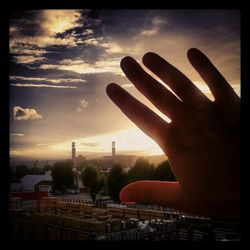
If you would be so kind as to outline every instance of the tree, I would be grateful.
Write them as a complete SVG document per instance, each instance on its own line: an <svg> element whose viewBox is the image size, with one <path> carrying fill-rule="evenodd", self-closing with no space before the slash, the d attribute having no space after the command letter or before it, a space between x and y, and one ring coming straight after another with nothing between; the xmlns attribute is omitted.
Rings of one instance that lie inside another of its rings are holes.
<svg viewBox="0 0 250 250"><path fill-rule="evenodd" d="M29 169L29 174L34 175L43 175L44 173L44 171L43 170L36 167L33 167Z"/></svg>
<svg viewBox="0 0 250 250"><path fill-rule="evenodd" d="M104 183L103 184L103 179L102 179L100 174L96 168L92 165L87 165L89 166L86 166L82 174L82 181L91 197L94 203L96 199L96 196L99 192Z"/></svg>
<svg viewBox="0 0 250 250"><path fill-rule="evenodd" d="M122 188L128 184L127 175L123 170L121 166L117 164L113 166L107 180L107 184L109 196L114 200L116 201L120 201L119 196L119 194Z"/></svg>
<svg viewBox="0 0 250 250"><path fill-rule="evenodd" d="M154 174L154 178L155 180L168 181L176 181L176 179L172 171L168 161L166 160L159 164L155 169Z"/></svg>
<svg viewBox="0 0 250 250"><path fill-rule="evenodd" d="M50 165L46 165L43 167L43 171L46 171L44 172L48 171L52 171L53 167Z"/></svg>
<svg viewBox="0 0 250 250"><path fill-rule="evenodd" d="M142 158L138 158L134 166L128 171L128 176L129 182L133 182L139 180L151 180L153 179L154 169L154 165L149 163L146 159Z"/></svg>
<svg viewBox="0 0 250 250"><path fill-rule="evenodd" d="M30 174L30 172L29 168L25 165L17 165L15 168L15 170L13 178L14 179L18 181L19 180L26 175Z"/></svg>
<svg viewBox="0 0 250 250"><path fill-rule="evenodd" d="M9 169L9 178L10 182L14 182L15 180L15 174L14 170L12 166L10 166Z"/></svg>
<svg viewBox="0 0 250 250"><path fill-rule="evenodd" d="M63 161L61 162L56 162L53 166L52 173L51 173L53 180L53 190L59 190L64 192L65 194L66 189L72 186L74 182L73 173L72 166L73 168L71 161Z"/></svg>

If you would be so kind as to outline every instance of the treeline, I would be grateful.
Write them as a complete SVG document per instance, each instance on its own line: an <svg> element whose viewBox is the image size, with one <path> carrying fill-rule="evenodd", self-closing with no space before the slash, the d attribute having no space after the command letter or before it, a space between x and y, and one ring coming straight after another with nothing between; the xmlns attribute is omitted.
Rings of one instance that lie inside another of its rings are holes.
<svg viewBox="0 0 250 250"><path fill-rule="evenodd" d="M27 166L23 164L12 167L14 166L10 166L9 171L9 176L10 182L16 182L20 181L20 179L26 175L41 175L45 174L46 171L54 169L52 168L54 167L50 165L46 165L42 168L38 168L34 167L30 168Z"/></svg>
<svg viewBox="0 0 250 250"><path fill-rule="evenodd" d="M97 194L100 193L109 195L113 200L119 202L119 194L122 188L128 184L135 181L142 180L151 180L172 181L176 181L175 177L172 172L168 161L164 161L157 166L156 167L143 158L139 158L135 163L133 167L126 173L123 169L121 165L117 164L113 165L110 172L106 175L107 174L101 174L97 166L93 164L88 164L83 168L79 177L94 202ZM67 188L72 188L74 185L74 174L72 170L72 161L65 161L63 162L59 162L54 164L52 172L53 184L53 190L60 190L64 193Z"/></svg>
<svg viewBox="0 0 250 250"><path fill-rule="evenodd" d="M150 163L145 158L139 158L128 172L124 172L124 168L118 164L112 164L111 171L107 174L101 174L99 167L92 163L89 163L82 167L79 176L75 175L78 173L73 172L73 163L71 160L58 162L54 163L53 166L46 166L42 169L39 170L41 174L48 170L52 170L51 174L53 181L53 191L58 191L65 193L68 188L77 188L77 186L73 180L79 178L82 182L94 202L98 193L109 195L113 200L119 202L119 194L122 188L128 184L135 181L144 180L176 181L175 177L172 172L168 160L164 161L156 166ZM38 169L30 169L23 165L21 166L17 166L12 174L12 178L21 178L27 174L34 174L34 171L38 172Z"/></svg>

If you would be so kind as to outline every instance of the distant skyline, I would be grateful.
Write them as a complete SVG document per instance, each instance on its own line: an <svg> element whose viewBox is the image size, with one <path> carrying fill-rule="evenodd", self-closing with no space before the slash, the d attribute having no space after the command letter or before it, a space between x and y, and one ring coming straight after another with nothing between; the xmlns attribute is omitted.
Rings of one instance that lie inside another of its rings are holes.
<svg viewBox="0 0 250 250"><path fill-rule="evenodd" d="M187 50L192 47L200 48L210 58L240 96L240 10L234 10L117 10L44 10L12 11L9 30L10 42L10 156L15 157L47 159L71 158L71 142L76 142L77 153L86 156L111 154L111 142L116 141L117 153L123 154L148 155L162 155L162 151L156 143L137 128L111 101L106 94L105 88L111 81L120 85L155 111L157 111L148 100L140 94L124 75L119 65L121 59L125 56L130 55L140 62L143 55L150 50L159 54L182 71L210 98L212 97L209 89L189 63L186 54ZM168 121L168 117L159 114Z"/></svg>

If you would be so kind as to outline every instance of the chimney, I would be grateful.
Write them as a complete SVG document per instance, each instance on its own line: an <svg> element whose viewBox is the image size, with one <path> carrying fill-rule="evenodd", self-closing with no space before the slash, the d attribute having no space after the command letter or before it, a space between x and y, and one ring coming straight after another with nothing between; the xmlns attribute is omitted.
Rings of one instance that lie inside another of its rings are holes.
<svg viewBox="0 0 250 250"><path fill-rule="evenodd" d="M115 141L112 141L112 157L115 157Z"/></svg>
<svg viewBox="0 0 250 250"><path fill-rule="evenodd" d="M72 142L72 159L74 168L76 168L76 153L75 142Z"/></svg>

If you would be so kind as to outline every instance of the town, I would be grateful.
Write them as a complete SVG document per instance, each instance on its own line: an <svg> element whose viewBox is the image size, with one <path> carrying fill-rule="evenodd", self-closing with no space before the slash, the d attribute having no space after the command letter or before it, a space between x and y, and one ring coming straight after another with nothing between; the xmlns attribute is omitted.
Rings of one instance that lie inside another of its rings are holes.
<svg viewBox="0 0 250 250"><path fill-rule="evenodd" d="M11 239L18 240L132 240L200 241L238 241L241 237L239 224L215 220L200 215L190 214L168 207L159 206L154 204L143 204L131 202L123 205L119 199L119 192L128 182L143 179L154 179L176 181L166 160L159 163L157 167L140 157L132 155L122 155L116 154L115 142L112 141L111 156L105 156L101 159L88 160L81 155L76 158L76 144L72 142L71 159L54 163L53 167L46 166L44 170L33 168L34 173L22 176L18 181L11 183L10 194L10 219ZM60 179L56 176L56 169L71 167L72 180L70 181L62 177L64 172L58 174ZM99 182L89 183L87 169L98 178ZM65 183L59 182L63 178Z"/></svg>

